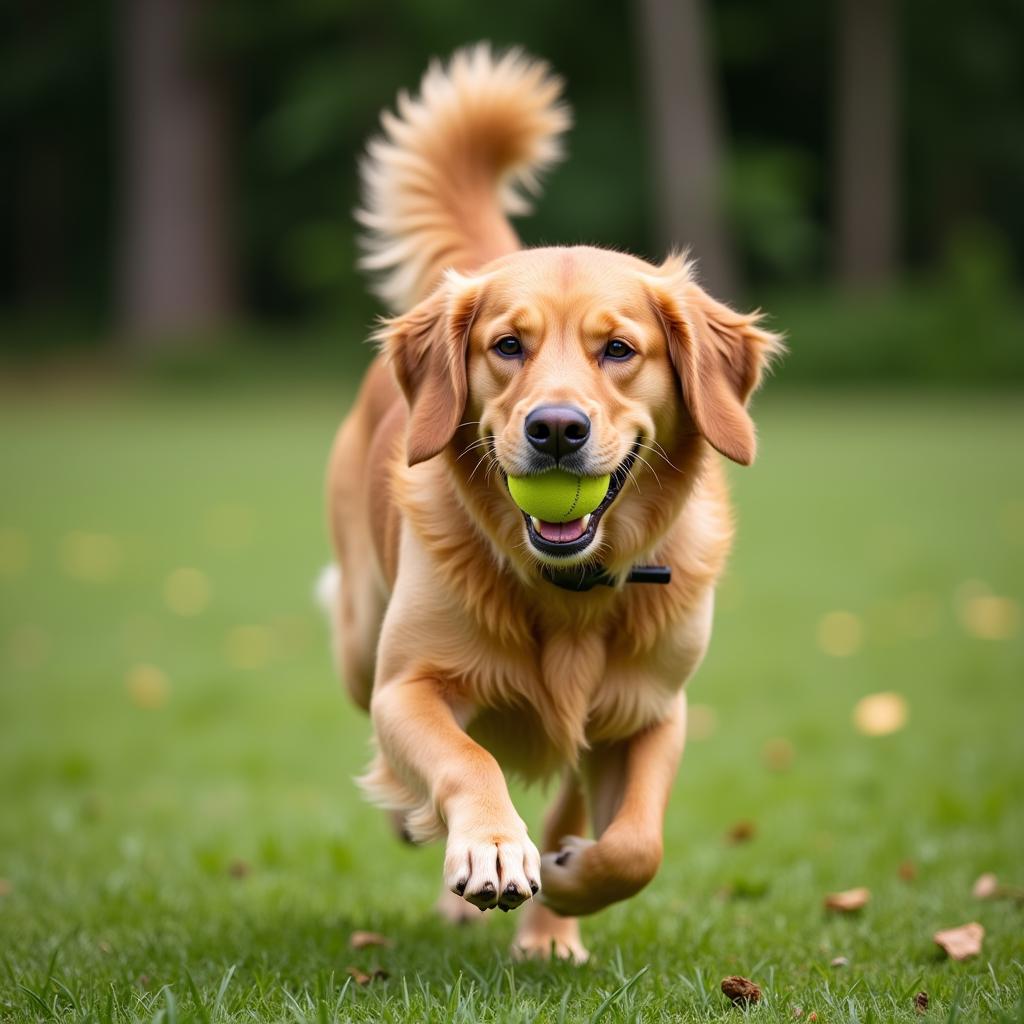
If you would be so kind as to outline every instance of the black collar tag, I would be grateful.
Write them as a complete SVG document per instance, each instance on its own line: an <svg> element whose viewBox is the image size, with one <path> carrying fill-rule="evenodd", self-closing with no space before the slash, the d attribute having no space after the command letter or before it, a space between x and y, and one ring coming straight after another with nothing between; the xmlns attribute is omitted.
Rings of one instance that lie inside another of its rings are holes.
<svg viewBox="0 0 1024 1024"><path fill-rule="evenodd" d="M561 589L573 592L586 592L597 586L614 586L614 580L604 568L586 569L581 572L574 572L570 570L556 570L546 567L541 570L544 578ZM647 566L634 566L627 577L626 583L667 584L671 581L671 567L663 565L651 565Z"/></svg>

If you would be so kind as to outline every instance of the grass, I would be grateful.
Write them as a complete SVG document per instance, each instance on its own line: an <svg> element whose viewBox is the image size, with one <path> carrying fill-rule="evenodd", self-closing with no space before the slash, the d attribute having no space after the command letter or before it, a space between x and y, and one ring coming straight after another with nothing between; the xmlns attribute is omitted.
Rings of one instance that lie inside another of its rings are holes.
<svg viewBox="0 0 1024 1024"><path fill-rule="evenodd" d="M442 851L400 848L377 812L361 803L350 780L367 758L367 722L348 705L332 675L310 585L326 554L320 495L323 458L348 395L305 389L190 390L166 384L146 392L104 391L61 401L6 395L0 406L2 502L0 514L0 1020L121 1021L710 1021L743 1019L718 990L723 975L745 974L765 989L752 1021L793 1021L795 1006L823 1021L915 1021L914 993L930 993L929 1021L1024 1021L1024 908L1010 900L977 902L969 890L982 870L1024 884L1021 588L1024 577L1024 412L1011 399L769 396L760 407L763 456L754 470L734 472L741 538L719 601L713 649L690 690L705 737L691 741L668 817L665 867L645 893L584 923L593 958L589 966L514 964L507 955L515 915L488 915L479 927L450 931L432 917ZM886 737L863 736L850 721L856 701L879 690L899 692L909 705L907 726ZM976 919L988 930L982 956L962 964L941 959L930 939L935 929ZM873 899L858 916L826 916L821 905L826 891L868 885ZM396 941L393 949L350 951L352 929L380 930ZM390 976L359 988L345 969L382 967ZM757 826L751 842L728 844L725 833L741 819ZM519 806L537 823L543 794L525 792Z"/></svg>

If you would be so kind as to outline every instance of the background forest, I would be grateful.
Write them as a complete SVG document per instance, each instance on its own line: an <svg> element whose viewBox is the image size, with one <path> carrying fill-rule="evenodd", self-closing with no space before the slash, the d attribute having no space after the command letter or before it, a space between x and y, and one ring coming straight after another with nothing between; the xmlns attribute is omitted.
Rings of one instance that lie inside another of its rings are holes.
<svg viewBox="0 0 1024 1024"><path fill-rule="evenodd" d="M0 38L0 236L0 338L20 352L171 347L232 337L294 348L305 343L352 356L377 310L355 268L356 157L399 88L414 88L428 60L478 38L544 55L564 77L576 117L567 163L550 174L536 213L520 223L525 242L580 242L620 246L657 258L671 244L691 245L712 288L724 297L765 306L794 342L782 379L833 384L873 378L1002 384L1024 376L1020 288L1024 243L1024 8L1010 0L965 4L947 0L734 0L482 5L456 0L294 0L287 4L254 4L245 0L140 0L132 2L37 0L4 5Z"/></svg>

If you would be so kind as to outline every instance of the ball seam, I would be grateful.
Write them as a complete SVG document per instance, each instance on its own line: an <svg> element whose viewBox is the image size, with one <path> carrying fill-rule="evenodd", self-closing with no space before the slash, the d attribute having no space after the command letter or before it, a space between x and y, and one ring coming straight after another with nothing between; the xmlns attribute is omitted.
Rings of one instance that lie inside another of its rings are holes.
<svg viewBox="0 0 1024 1024"><path fill-rule="evenodd" d="M582 481L582 477L576 476L576 492L574 498L565 514L571 516L579 501L581 493Z"/></svg>

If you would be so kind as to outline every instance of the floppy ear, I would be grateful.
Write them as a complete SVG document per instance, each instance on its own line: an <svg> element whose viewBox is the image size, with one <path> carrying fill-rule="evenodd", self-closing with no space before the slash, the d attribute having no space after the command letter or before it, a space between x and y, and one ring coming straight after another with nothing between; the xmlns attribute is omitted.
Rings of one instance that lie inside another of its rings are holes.
<svg viewBox="0 0 1024 1024"><path fill-rule="evenodd" d="M684 400L698 430L713 447L733 461L747 466L753 462L756 452L756 432L746 406L772 357L783 350L782 338L759 327L760 313L740 314L709 296L693 279L690 264L679 257L670 257L660 269L661 275L646 278L652 298L668 339L670 357L681 382Z"/></svg>
<svg viewBox="0 0 1024 1024"><path fill-rule="evenodd" d="M467 396L467 354L469 333L476 310L479 291L476 282L449 271L445 279L431 295L406 314L386 320L376 333L410 409L407 427L407 455L410 467L436 456L450 443L463 417Z"/></svg>

